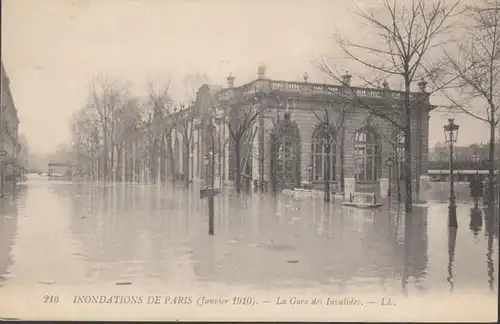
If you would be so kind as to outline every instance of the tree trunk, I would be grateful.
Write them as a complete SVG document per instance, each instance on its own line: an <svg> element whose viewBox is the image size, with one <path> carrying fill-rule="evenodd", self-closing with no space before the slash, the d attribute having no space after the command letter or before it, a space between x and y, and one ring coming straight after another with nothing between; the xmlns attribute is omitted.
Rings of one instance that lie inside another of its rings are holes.
<svg viewBox="0 0 500 324"><path fill-rule="evenodd" d="M397 187L397 200L399 204L401 201L401 176L400 163L399 157L398 157L396 165L396 175L395 177L397 181L396 183Z"/></svg>
<svg viewBox="0 0 500 324"><path fill-rule="evenodd" d="M488 201L490 206L494 204L495 199L494 186L495 154L495 121L493 118L492 121L490 125L490 132L489 155L489 164L488 168L489 173L488 182Z"/></svg>
<svg viewBox="0 0 500 324"><path fill-rule="evenodd" d="M122 163L123 162L121 158L123 149L121 144L120 143L117 147L117 153L116 151L117 159L116 168L115 172L116 176L115 175L115 180L123 181L122 176L121 178L122 173L121 171L123 166Z"/></svg>
<svg viewBox="0 0 500 324"><path fill-rule="evenodd" d="M270 168L271 176L272 190L273 194L276 194L277 190L277 169L278 159L277 155L278 147L278 139L276 135L272 135L271 144L271 163Z"/></svg>
<svg viewBox="0 0 500 324"><path fill-rule="evenodd" d="M236 170L235 175L235 185L236 193L240 193L241 189L241 150L240 152L241 147L240 142L241 138L237 138L236 140L235 138L235 166Z"/></svg>
<svg viewBox="0 0 500 324"><path fill-rule="evenodd" d="M184 183L186 188L189 188L189 145L187 142L184 147L183 158L183 165Z"/></svg>
<svg viewBox="0 0 500 324"><path fill-rule="evenodd" d="M345 165L345 151L344 153L345 147L345 132L344 121L344 117L342 117L343 119L341 128L341 132L340 155L341 153L340 159L340 163L341 167L340 172L340 184L342 195L345 196L345 182L344 184L345 176L345 169L344 171Z"/></svg>
<svg viewBox="0 0 500 324"><path fill-rule="evenodd" d="M174 155L174 151L172 145L172 135L167 133L166 138L166 146L168 153L168 157L169 161L168 170L169 175L171 178L173 183L175 183L176 169L175 159Z"/></svg>
<svg viewBox="0 0 500 324"><path fill-rule="evenodd" d="M331 144L327 142L326 149L326 170L324 180L324 202L329 204L330 200L330 170L331 166L330 161L330 154Z"/></svg>
<svg viewBox="0 0 500 324"><path fill-rule="evenodd" d="M114 162L115 154L115 146L113 142L111 140L111 155L109 164L110 164L109 168L110 172L110 177L112 181L115 181L116 179L116 171L114 167L115 166Z"/></svg>
<svg viewBox="0 0 500 324"><path fill-rule="evenodd" d="M421 107L418 107L417 116L417 127L416 132L417 136L416 145L416 160L415 171L416 169L415 176L415 190L416 196L417 201L420 201L420 186L421 164L421 151L422 141L421 141L419 136L421 131L421 119L422 115L421 111Z"/></svg>
<svg viewBox="0 0 500 324"><path fill-rule="evenodd" d="M406 197L405 198L405 209L406 213L412 213L412 204L413 200L412 193L412 163L411 140L411 118L412 112L410 98L410 80L408 76L405 76L405 138L404 144L405 156L405 161L404 166L405 170L404 174L405 186Z"/></svg>
<svg viewBox="0 0 500 324"><path fill-rule="evenodd" d="M409 123L409 116L407 116L407 123L408 121L407 127L405 131L405 140L404 144L405 148L404 179L405 187L405 209L406 213L412 213L412 178L411 155L411 146L410 142L411 138L411 126Z"/></svg>
<svg viewBox="0 0 500 324"><path fill-rule="evenodd" d="M165 183L166 178L165 165L166 167L165 157L166 153L165 146L165 138L163 135L161 138L161 150L160 163L160 177L161 183Z"/></svg>

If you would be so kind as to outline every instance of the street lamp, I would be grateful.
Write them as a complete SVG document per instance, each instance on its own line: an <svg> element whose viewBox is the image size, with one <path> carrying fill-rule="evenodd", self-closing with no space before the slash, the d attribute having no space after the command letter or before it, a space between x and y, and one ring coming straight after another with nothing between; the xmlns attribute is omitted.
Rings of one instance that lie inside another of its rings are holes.
<svg viewBox="0 0 500 324"><path fill-rule="evenodd" d="M457 221L455 196L454 187L454 177L453 173L454 169L453 162L453 146L456 142L458 137L459 126L454 123L454 118L448 119L448 124L444 125L444 130L446 143L449 145L449 182L450 186L449 207L448 206L449 212L448 227L458 227L458 221Z"/></svg>
<svg viewBox="0 0 500 324"><path fill-rule="evenodd" d="M307 168L307 169L309 176L309 184L312 185L312 174L313 166L311 165L310 164Z"/></svg>
<svg viewBox="0 0 500 324"><path fill-rule="evenodd" d="M392 178L392 171L393 161L392 157L389 157L386 162L388 169L389 177L388 175L389 181L388 191L388 195L389 201L391 198L391 194L392 194L391 190Z"/></svg>

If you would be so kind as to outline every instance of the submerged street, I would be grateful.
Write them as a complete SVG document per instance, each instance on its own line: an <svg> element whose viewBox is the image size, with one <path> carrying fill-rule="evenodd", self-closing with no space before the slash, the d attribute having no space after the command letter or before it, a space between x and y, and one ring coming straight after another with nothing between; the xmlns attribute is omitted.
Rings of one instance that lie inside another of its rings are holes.
<svg viewBox="0 0 500 324"><path fill-rule="evenodd" d="M117 289L122 286L143 291L177 291L187 295L191 292L207 291L219 293L234 290L278 292L297 291L319 291L329 294L389 294L393 296L428 297L448 295L466 296L470 293L487 294L495 302L498 276L498 214L489 215L487 210L473 210L471 203L458 200L459 229L450 232L447 226L447 204L443 197L436 197L425 206L415 206L413 214L407 220L394 204L391 210L384 206L378 212L341 207L340 200L325 206L321 198L280 196L274 199L271 195L242 195L238 198L228 190L215 198L215 237L208 236L207 201L199 198L199 186L188 189L165 186L119 184L102 185L66 182L36 178L21 184L14 201L5 201L0 208L0 300L5 301L9 293L27 287L40 291L77 287L79 295L96 288Z"/></svg>

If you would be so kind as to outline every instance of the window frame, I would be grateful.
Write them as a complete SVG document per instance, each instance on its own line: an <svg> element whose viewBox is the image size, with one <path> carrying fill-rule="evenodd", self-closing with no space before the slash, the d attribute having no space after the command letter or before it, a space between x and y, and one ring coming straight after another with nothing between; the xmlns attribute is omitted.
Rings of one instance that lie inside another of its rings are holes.
<svg viewBox="0 0 500 324"><path fill-rule="evenodd" d="M326 177L327 165L328 160L330 160L330 167L329 182L333 182L337 181L336 169L337 145L335 137L335 133L331 126L328 126L323 124L317 126L312 136L311 148L312 170L312 181L317 182L324 182ZM318 166L320 167L320 171L318 173ZM328 143L329 145L329 153L328 150Z"/></svg>
<svg viewBox="0 0 500 324"><path fill-rule="evenodd" d="M363 128L356 131L355 135L354 144L356 170L355 175L356 182L369 183L377 182L380 178L380 148L377 134L373 129L367 128ZM367 173L367 169L371 169L369 173Z"/></svg>

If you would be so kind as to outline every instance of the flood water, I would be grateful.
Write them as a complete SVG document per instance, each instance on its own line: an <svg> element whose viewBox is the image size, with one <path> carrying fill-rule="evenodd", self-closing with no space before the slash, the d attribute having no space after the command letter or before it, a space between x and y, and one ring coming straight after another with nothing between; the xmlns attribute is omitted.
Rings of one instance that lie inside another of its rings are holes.
<svg viewBox="0 0 500 324"><path fill-rule="evenodd" d="M104 185L52 181L42 178L30 180L21 185L14 200L6 201L0 208L0 305L23 291L32 291L41 295L32 297L30 308L17 308L11 317L31 317L25 311L40 307L39 313L48 312L42 300L46 292L64 288L68 296L88 294L92 291L139 291L143 294L175 292L186 295L202 292L224 294L237 291L283 294L322 294L339 296L376 295L427 298L445 296L467 300L468 296L478 296L496 304L498 282L498 210L476 209L465 199L458 200L458 229L449 229L447 225L447 202L438 189L432 192L430 201L423 206L415 206L412 215L406 216L396 204L373 211L341 207L340 202L325 205L320 198L260 195L237 195L227 190L215 198L215 237L208 236L207 200L199 198L199 188L186 189L163 186L122 184ZM496 316L497 310L488 306L486 315ZM8 310L0 308L0 316Z"/></svg>

